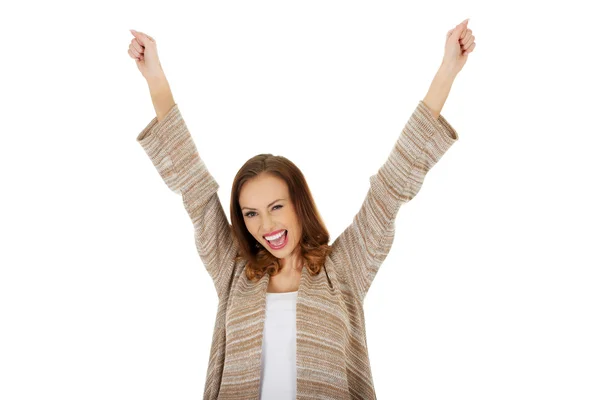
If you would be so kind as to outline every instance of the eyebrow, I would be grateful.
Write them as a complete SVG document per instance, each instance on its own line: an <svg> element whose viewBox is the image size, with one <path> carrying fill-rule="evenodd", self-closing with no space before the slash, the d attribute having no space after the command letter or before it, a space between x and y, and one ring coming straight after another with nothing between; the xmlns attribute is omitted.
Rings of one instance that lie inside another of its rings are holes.
<svg viewBox="0 0 600 400"><path fill-rule="evenodd" d="M283 199L278 199L274 201L269 204L268 207L269 207L278 201L285 200ZM253 210L257 210L254 208L246 207L242 207L242 210L246 209Z"/></svg>

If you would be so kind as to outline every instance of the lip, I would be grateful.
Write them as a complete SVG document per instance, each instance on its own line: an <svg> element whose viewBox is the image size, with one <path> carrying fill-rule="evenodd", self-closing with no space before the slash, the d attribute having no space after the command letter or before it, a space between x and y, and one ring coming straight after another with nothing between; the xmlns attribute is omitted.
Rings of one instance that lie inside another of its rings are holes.
<svg viewBox="0 0 600 400"><path fill-rule="evenodd" d="M283 231L285 231L285 229L281 229L264 235L263 236L264 239L266 236L272 236L279 233Z"/></svg>
<svg viewBox="0 0 600 400"><path fill-rule="evenodd" d="M280 250L287 246L288 242L288 240L287 233L284 241L281 246L273 246L268 240L267 242L269 247L273 250Z"/></svg>

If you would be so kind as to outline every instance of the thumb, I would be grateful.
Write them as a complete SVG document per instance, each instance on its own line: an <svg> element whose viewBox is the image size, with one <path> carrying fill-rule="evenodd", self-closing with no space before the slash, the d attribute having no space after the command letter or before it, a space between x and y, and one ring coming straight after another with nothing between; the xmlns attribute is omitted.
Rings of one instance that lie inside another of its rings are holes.
<svg viewBox="0 0 600 400"><path fill-rule="evenodd" d="M454 28L452 33L451 36L453 39L457 40L461 37L463 33L467 28L467 26L469 19L466 19Z"/></svg>
<svg viewBox="0 0 600 400"><path fill-rule="evenodd" d="M150 42L154 42L153 38L141 32L136 31L132 29L130 29L130 31L134 36L140 45L144 46L144 47Z"/></svg>

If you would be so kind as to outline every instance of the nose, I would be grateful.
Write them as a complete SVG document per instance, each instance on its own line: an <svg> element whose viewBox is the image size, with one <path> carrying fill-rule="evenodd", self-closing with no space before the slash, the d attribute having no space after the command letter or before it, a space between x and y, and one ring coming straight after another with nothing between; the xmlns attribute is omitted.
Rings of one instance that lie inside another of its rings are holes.
<svg viewBox="0 0 600 400"><path fill-rule="evenodd" d="M276 228L271 217L270 216L266 216L268 217L263 218L262 222L263 234L267 234L275 230Z"/></svg>

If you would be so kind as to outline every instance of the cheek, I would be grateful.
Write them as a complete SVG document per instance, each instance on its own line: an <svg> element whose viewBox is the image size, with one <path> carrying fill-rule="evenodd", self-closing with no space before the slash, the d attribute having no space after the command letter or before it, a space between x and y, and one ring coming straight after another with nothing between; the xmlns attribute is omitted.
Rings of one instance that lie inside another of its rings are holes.
<svg viewBox="0 0 600 400"><path fill-rule="evenodd" d="M289 210L285 213L284 218L285 224L291 229L293 229L297 223L296 222L296 217L294 213Z"/></svg>
<svg viewBox="0 0 600 400"><path fill-rule="evenodd" d="M253 223L248 221L248 219L245 220L245 225L247 230L250 234L256 238L256 229Z"/></svg>
<svg viewBox="0 0 600 400"><path fill-rule="evenodd" d="M300 229L299 224L299 222L297 216L294 212L291 212L286 215L286 221L288 221L288 225L291 230L297 231Z"/></svg>

